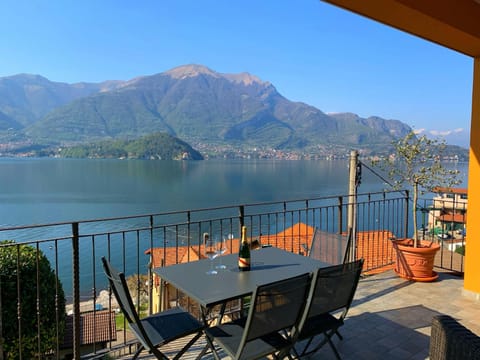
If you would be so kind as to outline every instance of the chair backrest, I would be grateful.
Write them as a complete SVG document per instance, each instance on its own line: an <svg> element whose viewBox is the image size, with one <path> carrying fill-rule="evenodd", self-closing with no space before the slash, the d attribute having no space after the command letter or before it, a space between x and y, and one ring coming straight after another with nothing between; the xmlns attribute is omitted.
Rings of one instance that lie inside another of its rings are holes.
<svg viewBox="0 0 480 360"><path fill-rule="evenodd" d="M315 316L343 309L341 317L345 317L352 302L360 277L364 262L363 258L355 261L319 269L314 273L305 313L302 321Z"/></svg>
<svg viewBox="0 0 480 360"><path fill-rule="evenodd" d="M321 231L319 228L315 228L310 248L308 252L308 256L320 261L333 265L341 264L347 260L349 244L349 238L347 238L343 235Z"/></svg>
<svg viewBox="0 0 480 360"><path fill-rule="evenodd" d="M242 348L246 342L253 340L262 336L295 326L298 322L303 312L311 282L311 274L307 273L302 275L279 281L269 284L257 287L252 296L252 300L246 322L244 334L238 351L241 352Z"/></svg>
<svg viewBox="0 0 480 360"><path fill-rule="evenodd" d="M147 334L140 320L132 300L124 274L113 267L105 257L102 257L103 268L111 288L120 307L125 317L129 324L135 324L135 333L139 338L139 339L147 349L155 349Z"/></svg>

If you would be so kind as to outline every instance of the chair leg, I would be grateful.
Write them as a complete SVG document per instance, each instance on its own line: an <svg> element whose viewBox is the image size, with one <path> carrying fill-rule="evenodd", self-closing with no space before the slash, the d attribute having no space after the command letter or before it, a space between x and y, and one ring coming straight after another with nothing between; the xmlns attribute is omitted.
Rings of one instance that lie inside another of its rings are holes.
<svg viewBox="0 0 480 360"><path fill-rule="evenodd" d="M296 359L300 358L301 355L299 353L295 348L295 346L293 346L291 350L292 354L293 352L293 357Z"/></svg>
<svg viewBox="0 0 480 360"><path fill-rule="evenodd" d="M133 357L132 356L132 360L136 360L142 351L145 349L144 346L139 343L137 347L137 349Z"/></svg>
<svg viewBox="0 0 480 360"><path fill-rule="evenodd" d="M294 359L290 353L291 352L281 352L277 355L273 354L273 358L276 359L280 360L285 358L286 356L289 360L293 360ZM297 356L296 356L297 358L299 357Z"/></svg>
<svg viewBox="0 0 480 360"><path fill-rule="evenodd" d="M339 355L338 351L333 343L330 338L328 338L328 342L335 355L337 359L337 360L341 360L340 353Z"/></svg>
<svg viewBox="0 0 480 360"><path fill-rule="evenodd" d="M173 359L174 360L180 359L183 354L199 339L202 334L202 332L199 332L181 349Z"/></svg>
<svg viewBox="0 0 480 360"><path fill-rule="evenodd" d="M307 354L310 354L309 353L309 352L307 353L307 349L309 348L311 343L314 338L315 337L311 337L307 342L305 346L304 344L303 350L301 351L299 356L296 357L301 357Z"/></svg>
<svg viewBox="0 0 480 360"><path fill-rule="evenodd" d="M300 355L303 356L312 354L316 352L327 343L328 343L331 348L333 351L337 360L341 360L341 357L338 351L333 343L331 339L335 333L336 334L341 338L339 339L343 339L338 333L336 330L332 330L334 331L324 333L324 339L320 342L312 349L308 351L307 350L310 345L313 338L309 339L309 340L306 347L305 347L303 351Z"/></svg>
<svg viewBox="0 0 480 360"><path fill-rule="evenodd" d="M212 351L212 353L214 357L216 360L220 360L220 358L215 348L215 346L212 340L206 335L206 339L208 346Z"/></svg>

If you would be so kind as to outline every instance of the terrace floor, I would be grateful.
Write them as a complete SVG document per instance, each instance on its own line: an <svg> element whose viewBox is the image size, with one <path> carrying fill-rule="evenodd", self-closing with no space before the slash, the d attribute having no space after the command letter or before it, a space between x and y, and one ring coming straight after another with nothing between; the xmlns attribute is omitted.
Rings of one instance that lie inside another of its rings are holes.
<svg viewBox="0 0 480 360"><path fill-rule="evenodd" d="M475 333L480 334L480 302L463 294L463 278L443 271L436 282L430 283L409 282L399 278L391 269L383 273L364 277L360 281L353 304L350 310L345 323L341 330L344 340L340 341L335 336L334 341L340 354L344 360L355 359L366 359L370 360L381 359L424 359L428 358L430 334L430 325L433 316L437 314L449 314L455 318ZM334 354L327 344L322 350L309 358L313 359L335 359ZM182 358L187 359L194 359L205 342L199 342ZM210 353L203 357L208 360L214 358ZM150 355L146 354L140 359L152 359Z"/></svg>

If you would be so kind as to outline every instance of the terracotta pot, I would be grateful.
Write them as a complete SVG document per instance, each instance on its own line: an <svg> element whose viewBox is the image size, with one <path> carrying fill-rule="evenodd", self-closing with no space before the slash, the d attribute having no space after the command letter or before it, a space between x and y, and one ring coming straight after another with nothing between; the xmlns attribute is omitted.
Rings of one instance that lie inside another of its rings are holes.
<svg viewBox="0 0 480 360"><path fill-rule="evenodd" d="M426 241L419 241L419 246L415 249L412 239L406 239L402 240L393 240L393 246L396 251L397 258L396 259L395 272L401 277L410 280L425 282L429 282L434 281L438 278L438 274L433 269L435 256L440 248L439 244Z"/></svg>

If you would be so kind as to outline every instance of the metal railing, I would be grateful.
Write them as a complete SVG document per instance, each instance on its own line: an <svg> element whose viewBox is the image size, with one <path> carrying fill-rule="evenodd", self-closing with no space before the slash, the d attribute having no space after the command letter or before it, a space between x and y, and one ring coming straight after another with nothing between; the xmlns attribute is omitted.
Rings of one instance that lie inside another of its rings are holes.
<svg viewBox="0 0 480 360"><path fill-rule="evenodd" d="M1 274L0 333L2 337L0 355L6 358L96 358L132 345L125 322L120 314L111 313L115 307L113 298L102 270L100 258L105 256L132 281L133 297L140 312L151 312L152 297L151 258L145 251L155 249L163 254L160 266L198 259L191 254L199 253L203 232L221 236L231 234L238 239L241 226L246 224L251 238L268 239L269 245L284 247L287 251L305 253L305 239L313 235L308 229L317 228L326 233L347 234L347 210L352 203L350 195L335 196L291 201L249 204L95 220L14 227L0 228L0 240L13 240L0 245ZM354 253L372 256L372 261L366 262L364 270L369 271L391 265L393 261L393 249L384 241L378 242L378 233L394 237L405 237L409 230L408 213L408 192L399 191L358 194L353 202L356 210L357 239ZM97 315L106 311L110 312L111 319L105 325ZM82 316L88 313L93 314L92 322L87 328L86 321ZM48 261L50 266L47 272L43 265L43 255ZM293 230L298 223L302 225L297 232ZM49 332L42 327L49 322ZM8 256L11 262L2 262ZM23 271L28 267L31 272Z"/></svg>
<svg viewBox="0 0 480 360"><path fill-rule="evenodd" d="M467 202L452 198L437 196L430 199L424 199L417 204L417 218L421 228L417 229L419 238L429 241L436 242L441 244L441 250L436 258L435 266L442 269L452 271L461 274L464 272L464 259L466 240Z"/></svg>

